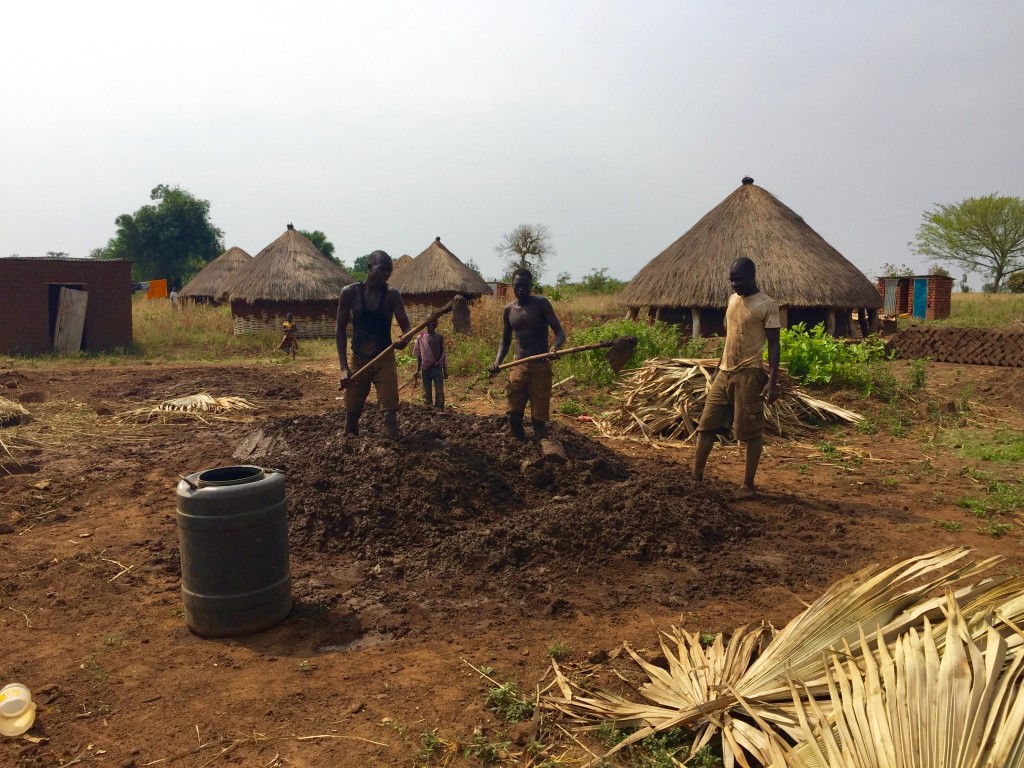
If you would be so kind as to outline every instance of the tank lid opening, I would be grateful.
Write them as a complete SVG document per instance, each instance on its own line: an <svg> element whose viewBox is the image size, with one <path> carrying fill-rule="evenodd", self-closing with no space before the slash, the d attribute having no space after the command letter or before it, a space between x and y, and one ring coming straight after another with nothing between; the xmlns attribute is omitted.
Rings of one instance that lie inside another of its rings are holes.
<svg viewBox="0 0 1024 768"><path fill-rule="evenodd" d="M256 481L263 478L264 472L262 468L255 466L244 465L218 468L207 470L199 474L198 481L199 486L215 486L236 485Z"/></svg>

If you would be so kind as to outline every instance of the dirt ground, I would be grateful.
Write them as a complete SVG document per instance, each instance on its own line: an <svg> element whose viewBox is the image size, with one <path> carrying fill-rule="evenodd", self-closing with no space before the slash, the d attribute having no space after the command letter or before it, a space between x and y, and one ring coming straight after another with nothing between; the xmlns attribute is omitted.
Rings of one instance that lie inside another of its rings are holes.
<svg viewBox="0 0 1024 768"><path fill-rule="evenodd" d="M735 447L715 448L706 486L696 488L687 478L691 449L599 439L588 424L559 416L553 434L567 450L564 465L541 461L537 448L510 443L496 404L485 396L450 397L455 407L444 415L410 402L402 406L403 442L383 441L372 407L360 439L343 438L335 380L325 366L301 365L0 368L0 395L25 402L35 420L0 432L0 543L0 684L16 680L32 688L40 707L31 738L0 740L0 766L57 766L89 762L117 766L333 766L414 765L423 731L468 743L476 730L509 744L510 765L525 736L484 707L489 683L468 665L493 667L492 677L531 691L548 670L551 646L569 647L566 665L600 664L624 639L638 649L657 645L656 628L680 623L690 629L727 630L750 621L786 622L833 580L858 568L956 543L1006 557L1006 568L1021 568L1019 525L997 538L955 501L979 484L964 467L1020 476L1020 467L985 466L945 440L934 412L950 414L969 401L959 427L986 433L1024 425L1024 370L929 364L927 398L905 437L833 429L814 441L768 443L760 472L761 497L732 504L727 495L742 473L742 455ZM233 639L199 638L184 625L174 493L179 475L238 462L235 453L258 442L264 449L253 462L285 469L295 609L283 623L262 633ZM200 391L250 398L259 407L253 416L184 424L122 424L115 416L140 405Z"/></svg>

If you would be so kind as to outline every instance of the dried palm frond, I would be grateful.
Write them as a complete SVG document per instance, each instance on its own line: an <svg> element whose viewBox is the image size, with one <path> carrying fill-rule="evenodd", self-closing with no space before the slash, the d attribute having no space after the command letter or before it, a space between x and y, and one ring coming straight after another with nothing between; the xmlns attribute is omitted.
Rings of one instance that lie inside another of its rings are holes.
<svg viewBox="0 0 1024 768"><path fill-rule="evenodd" d="M193 395L167 400L153 406L135 409L120 414L117 419L123 422L148 423L152 421L166 422L194 418L205 421L207 417L224 419L223 414L235 411L253 410L256 406L244 398L234 396L214 397L204 392Z"/></svg>
<svg viewBox="0 0 1024 768"><path fill-rule="evenodd" d="M609 720L638 729L613 752L655 733L683 726L697 732L694 745L702 745L720 732L724 766L751 766L750 758L766 766L777 757L779 737L790 743L800 738L802 724L792 701L792 679L799 679L806 696L827 697L831 688L825 655L835 648L844 648L846 657L870 656L869 642L887 644L926 622L943 624L945 599L933 596L937 589L950 589L966 610L966 629L977 642L994 626L1009 648L1023 647L1017 625L1024 607L1024 578L1003 576L968 583L990 570L998 560L960 563L969 550L953 547L909 559L889 567L871 566L834 584L823 595L764 645L763 628L754 640L745 628L738 629L727 646L702 649L698 637L675 629L664 637L676 644L676 653L663 641L668 670L648 664L631 651L632 658L650 678L638 689L643 702L604 692L571 691L572 696L547 696L542 704L586 724ZM826 715L831 711L831 704L824 700L817 704Z"/></svg>
<svg viewBox="0 0 1024 768"><path fill-rule="evenodd" d="M926 620L920 630L912 627L889 644L878 638L873 652L864 638L861 643L866 652L857 656L848 647L843 654L832 652L826 672L828 687L827 709L804 685L794 682L791 688L794 707L801 724L797 745L786 756L786 765L794 768L884 768L888 766L919 766L923 768L970 768L977 766L1014 767L1024 765L1024 666L1024 648L1009 646L992 614L988 614L984 633L967 632L969 624L952 592L946 592L944 609L947 617L944 623L934 627Z"/></svg>
<svg viewBox="0 0 1024 768"><path fill-rule="evenodd" d="M0 397L0 427L12 426L24 423L31 418L29 412L19 403L10 400L6 398Z"/></svg>
<svg viewBox="0 0 1024 768"><path fill-rule="evenodd" d="M718 360L714 359L666 358L653 358L621 380L616 395L619 405L594 422L600 431L607 437L636 436L646 439L688 440L695 434ZM831 422L857 423L864 418L859 414L811 396L799 389L789 377L780 372L780 398L765 408L765 424L769 431L780 436L792 438L806 434L821 424Z"/></svg>

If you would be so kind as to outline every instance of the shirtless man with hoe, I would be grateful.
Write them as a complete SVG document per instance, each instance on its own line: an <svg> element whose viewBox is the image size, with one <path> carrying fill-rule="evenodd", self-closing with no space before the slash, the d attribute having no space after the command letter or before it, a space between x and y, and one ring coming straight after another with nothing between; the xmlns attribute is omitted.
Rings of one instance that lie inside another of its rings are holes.
<svg viewBox="0 0 1024 768"><path fill-rule="evenodd" d="M495 374L510 348L513 331L516 339L516 359L557 351L565 342L565 334L548 300L542 296L531 295L533 277L528 269L517 269L513 275L512 288L516 299L505 307L503 315L503 334L495 362L489 367L489 376ZM549 418L552 383L552 365L550 360L539 360L510 368L506 390L508 420L511 433L518 440L525 441L524 417L526 402L530 402L534 442L545 438ZM549 327L554 333L554 342L548 347Z"/></svg>
<svg viewBox="0 0 1024 768"><path fill-rule="evenodd" d="M359 418L372 384L376 390L378 405L383 414L386 435L393 440L399 437L397 414L399 395L397 365L393 350L372 369L354 382L348 381L351 375L365 366L392 343L391 336L392 319L396 320L404 335L410 330L410 324L401 296L397 290L389 288L387 284L393 269L392 259L385 251L373 251L367 261L368 274L364 282L348 285L342 290L337 313L336 342L341 371L340 388L345 389L346 421L345 434L359 435ZM351 347L351 360L346 359L347 327L351 320L353 328ZM406 343L395 345L399 349L405 348Z"/></svg>
<svg viewBox="0 0 1024 768"><path fill-rule="evenodd" d="M755 265L749 258L740 257L731 265L729 278L734 294L730 296L726 312L726 338L724 350L698 425L698 438L692 474L695 481L703 481L704 469L718 433L727 431L731 423L735 438L746 443L745 480L734 496L738 499L750 498L756 494L754 482L763 447L764 405L774 403L779 395L777 381L780 358L780 320L777 302L762 292L757 285ZM767 339L769 372L765 373L763 365L763 349Z"/></svg>

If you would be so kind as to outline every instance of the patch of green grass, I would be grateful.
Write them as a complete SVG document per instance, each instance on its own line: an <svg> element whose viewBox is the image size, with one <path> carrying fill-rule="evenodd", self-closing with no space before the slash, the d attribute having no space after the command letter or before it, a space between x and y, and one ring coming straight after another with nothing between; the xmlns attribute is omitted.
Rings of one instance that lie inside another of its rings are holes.
<svg viewBox="0 0 1024 768"><path fill-rule="evenodd" d="M583 406L575 400L570 399L560 403L558 407L558 412L566 416L575 417L582 415L585 412Z"/></svg>
<svg viewBox="0 0 1024 768"><path fill-rule="evenodd" d="M934 520L933 524L949 532L959 532L963 530L964 526L959 521L945 520Z"/></svg>
<svg viewBox="0 0 1024 768"><path fill-rule="evenodd" d="M547 653L548 656L558 661L565 659L572 653L571 647L562 640L558 639L548 646Z"/></svg>
<svg viewBox="0 0 1024 768"><path fill-rule="evenodd" d="M595 736L605 749L610 749L616 745L628 736L628 732L617 728L615 721L602 721L594 732Z"/></svg>
<svg viewBox="0 0 1024 768"><path fill-rule="evenodd" d="M990 521L988 525L982 529L987 534L997 538L1005 535L1012 530L1012 525L1008 523L1003 523L994 521Z"/></svg>
<svg viewBox="0 0 1024 768"><path fill-rule="evenodd" d="M890 476L883 479L883 483L886 487L893 488L898 487L899 483L899 479L895 477Z"/></svg>
<svg viewBox="0 0 1024 768"><path fill-rule="evenodd" d="M119 636L115 635L107 635L103 641L103 646L110 648L118 648L122 646L123 640Z"/></svg>
<svg viewBox="0 0 1024 768"><path fill-rule="evenodd" d="M509 681L490 689L485 696L485 701L488 707L507 722L512 724L524 721L533 715L533 704L522 697L515 682Z"/></svg>
<svg viewBox="0 0 1024 768"><path fill-rule="evenodd" d="M797 466L797 471L799 475L804 475L808 474L808 464L801 464Z"/></svg>
<svg viewBox="0 0 1024 768"><path fill-rule="evenodd" d="M475 757L485 765L493 765L501 760L510 742L506 741L490 741L483 732L478 730L464 750L463 758Z"/></svg>
<svg viewBox="0 0 1024 768"><path fill-rule="evenodd" d="M718 633L702 632L699 637L699 641L701 645L705 647L709 647L713 645L718 637Z"/></svg>
<svg viewBox="0 0 1024 768"><path fill-rule="evenodd" d="M966 457L994 463L1024 463L1024 432L1010 429L999 429L994 432L987 433L971 432L961 430L951 435L948 439L955 440L955 445L959 446L960 453Z"/></svg>
<svg viewBox="0 0 1024 768"><path fill-rule="evenodd" d="M441 746L441 741L437 733L437 728L428 731L424 731L421 735L421 740L422 746L416 753L416 759L423 761L429 760L435 756Z"/></svg>
<svg viewBox="0 0 1024 768"><path fill-rule="evenodd" d="M838 461L842 459L842 455L836 446L829 441L825 440L820 443L819 449L824 459L832 461Z"/></svg>

